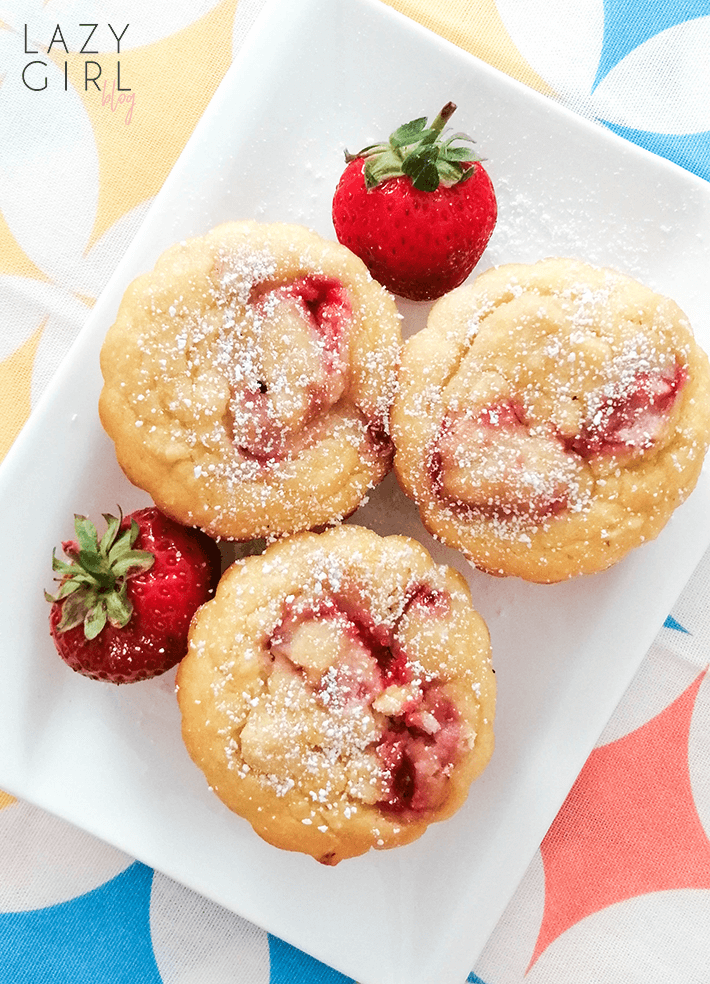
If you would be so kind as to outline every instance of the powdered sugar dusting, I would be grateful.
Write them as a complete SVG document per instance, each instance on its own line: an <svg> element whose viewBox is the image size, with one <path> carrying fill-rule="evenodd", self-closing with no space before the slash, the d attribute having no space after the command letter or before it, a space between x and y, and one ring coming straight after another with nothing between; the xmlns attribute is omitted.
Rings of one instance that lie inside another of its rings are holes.
<svg viewBox="0 0 710 984"><path fill-rule="evenodd" d="M387 430L400 342L399 316L390 297L363 272L346 250L296 226L262 226L249 223L228 223L203 239L177 246L158 262L159 275L128 303L112 332L124 332L119 347L129 353L115 372L133 432L145 435L139 451L134 441L126 450L132 476L160 504L164 494L173 513L216 534L241 539L271 535L342 520L388 472L393 454ZM114 436L120 462L124 454L119 430Z"/></svg>
<svg viewBox="0 0 710 984"><path fill-rule="evenodd" d="M244 613L234 634L238 641L234 658L215 666L212 684L219 740L227 770L246 796L268 795L281 802L300 824L330 835L348 825L368 832L375 817L386 845L405 822L429 823L448 796L459 763L474 753L484 674L490 674L487 634L469 636L463 628L471 614L467 590L448 568L437 566L400 538L383 539L359 527L342 526L318 537L294 538L274 544L261 555L235 565L214 604L218 606L229 598L229 611ZM197 658L201 633L198 622L193 643Z"/></svg>
<svg viewBox="0 0 710 984"><path fill-rule="evenodd" d="M697 357L687 320L674 303L623 275L570 260L551 259L527 266L513 264L491 269L470 286L434 305L427 329L407 342L403 359L403 389L393 411L398 470L411 490L431 531L476 557L486 569L506 574L506 560L514 556L513 569L529 571L535 565L542 580L558 579L552 568L567 563L567 577L584 570L598 551L600 570L639 539L636 531L647 524L658 532L660 522L688 492L675 492L682 471L692 487L697 478L697 450L708 442L707 416L693 421L703 436L691 437L681 418L698 418L690 397L691 362L704 379L708 368ZM579 567L565 558L579 554ZM567 528L573 545L565 542Z"/></svg>

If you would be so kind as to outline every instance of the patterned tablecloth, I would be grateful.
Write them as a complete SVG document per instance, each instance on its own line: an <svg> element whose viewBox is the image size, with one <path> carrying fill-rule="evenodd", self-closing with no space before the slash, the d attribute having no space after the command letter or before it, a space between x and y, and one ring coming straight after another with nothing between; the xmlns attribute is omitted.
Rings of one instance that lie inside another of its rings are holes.
<svg viewBox="0 0 710 984"><path fill-rule="evenodd" d="M256 0L0 0L0 456L6 453L111 274L264 3ZM706 671L710 649L709 554L688 585L591 755L468 980L492 984L704 983L710 980L710 686ZM0 792L0 981L15 984L134 984L292 984L346 980L343 976L131 858L35 808ZM700 176L710 180L710 2L700 0L391 0L391 6L554 100ZM95 64L114 63L118 45L124 86L84 92L85 51Z"/></svg>

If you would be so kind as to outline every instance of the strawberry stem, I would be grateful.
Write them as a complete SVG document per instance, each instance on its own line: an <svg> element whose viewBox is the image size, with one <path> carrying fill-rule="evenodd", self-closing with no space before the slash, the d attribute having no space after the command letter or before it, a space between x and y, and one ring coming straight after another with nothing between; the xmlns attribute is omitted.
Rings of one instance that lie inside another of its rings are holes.
<svg viewBox="0 0 710 984"><path fill-rule="evenodd" d="M478 159L469 146L461 146L460 142L471 145L474 141L464 133L456 133L443 140L442 131L457 108L450 100L442 108L431 125L427 125L427 117L421 117L404 124L391 133L387 144L372 144L355 155L345 152L346 162L350 163L359 158L364 159L363 174L367 190L372 190L389 179L407 176L416 189L430 192L436 190L442 182L448 187L464 180L473 172L471 165Z"/></svg>
<svg viewBox="0 0 710 984"><path fill-rule="evenodd" d="M441 110L431 125L431 129L433 129L440 133L457 108L453 102L449 101Z"/></svg>

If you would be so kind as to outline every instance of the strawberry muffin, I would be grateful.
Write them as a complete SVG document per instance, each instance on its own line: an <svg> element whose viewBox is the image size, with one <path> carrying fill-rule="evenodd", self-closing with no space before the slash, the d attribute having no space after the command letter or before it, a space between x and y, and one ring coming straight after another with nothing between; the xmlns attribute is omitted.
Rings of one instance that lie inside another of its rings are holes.
<svg viewBox="0 0 710 984"><path fill-rule="evenodd" d="M327 866L374 849L387 849L416 840L431 822L446 819L464 803L471 781L484 769L492 753L495 689L486 624L472 608L467 582L453 569L436 565L420 544L402 536L381 537L370 530L345 524L320 534L304 532L271 545L263 554L236 562L223 577L214 600L204 606L192 625L188 654L179 666L177 691L186 748L216 794L232 810L249 821L258 835L279 848L307 853Z"/></svg>
<svg viewBox="0 0 710 984"><path fill-rule="evenodd" d="M696 343L686 318L675 303L619 273L567 259L548 259L532 265L508 265L493 269L436 303L425 329L409 340L403 351L399 392L392 414L392 432L396 447L395 470L403 489L418 504L424 525L440 540L462 551L475 566L497 575L514 575L543 584L605 569L640 544L657 536L675 509L695 487L710 439L710 375L707 358Z"/></svg>
<svg viewBox="0 0 710 984"><path fill-rule="evenodd" d="M244 221L223 224L203 237L175 245L161 256L152 272L138 278L128 289L100 353L104 384L99 407L103 426L115 444L117 459L130 481L148 492L161 510L180 522L201 527L214 536L244 540L322 526L351 514L391 467L392 447L388 432L388 415L394 391L401 327L394 301L350 251L299 226Z"/></svg>

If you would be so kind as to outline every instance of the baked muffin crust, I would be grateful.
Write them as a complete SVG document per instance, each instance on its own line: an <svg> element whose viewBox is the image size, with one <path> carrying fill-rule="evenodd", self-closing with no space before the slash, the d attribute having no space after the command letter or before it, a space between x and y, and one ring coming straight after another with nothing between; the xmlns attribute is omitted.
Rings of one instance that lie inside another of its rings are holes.
<svg viewBox="0 0 710 984"><path fill-rule="evenodd" d="M608 568L633 548L658 535L672 513L695 486L710 439L710 375L707 358L695 342L688 321L676 304L622 274L566 259L548 259L532 265L507 265L487 271L472 284L458 289L434 305L426 328L405 344L392 422L396 473L403 488L418 505L424 523L439 539L463 552L475 566L498 575L516 575L537 582L552 582Z"/></svg>
<svg viewBox="0 0 710 984"><path fill-rule="evenodd" d="M248 820L261 837L280 848L307 853L329 865L369 850L391 848L419 838L429 823L449 817L465 800L470 783L484 768L492 753L495 688L487 627L472 607L467 583L455 570L436 565L421 544L402 536L381 537L370 530L346 524L320 534L302 533L270 545L263 554L238 562L224 575L212 602L203 607L193 623L188 653L178 670L178 695L185 746L215 792L229 808Z"/></svg>
<svg viewBox="0 0 710 984"><path fill-rule="evenodd" d="M153 271L137 279L128 289L101 351L104 384L99 407L102 424L115 444L117 459L130 481L147 491L161 510L181 522L202 527L214 536L245 540L320 526L348 516L391 467L392 449L388 431L400 342L399 314L391 297L371 278L363 263L346 249L299 226L236 221L217 227L205 236L173 246L160 257Z"/></svg>

